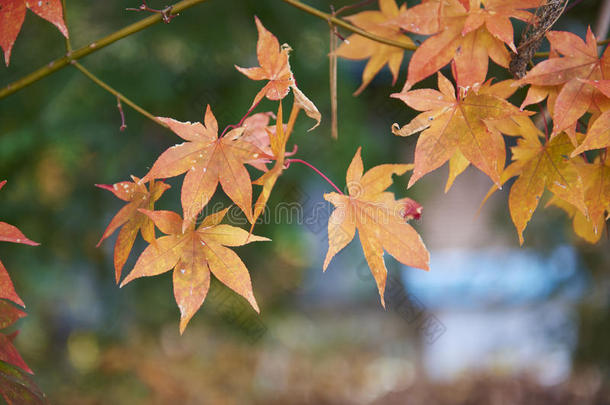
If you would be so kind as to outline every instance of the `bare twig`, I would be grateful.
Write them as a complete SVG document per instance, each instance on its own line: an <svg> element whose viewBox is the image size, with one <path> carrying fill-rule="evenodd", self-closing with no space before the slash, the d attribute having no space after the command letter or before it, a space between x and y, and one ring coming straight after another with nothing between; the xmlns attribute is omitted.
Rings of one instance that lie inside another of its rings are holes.
<svg viewBox="0 0 610 405"><path fill-rule="evenodd" d="M64 68L69 65L71 61L78 60L107 46L119 40L143 30L164 20L160 14L154 14L133 24L125 27L105 37L99 39L62 57L56 59L46 64L35 71L9 84L0 91L0 99L14 93L19 90L32 84L43 78ZM182 0L173 6L171 12L172 15L204 2L208 0Z"/></svg>
<svg viewBox="0 0 610 405"><path fill-rule="evenodd" d="M257 102L251 106L244 116L243 116L237 124L232 124L227 126L223 131L220 136L221 137L222 137L226 134L229 129L234 129L239 128L243 126L243 123L259 104L262 99Z"/></svg>
<svg viewBox="0 0 610 405"><path fill-rule="evenodd" d="M87 77L99 86L110 93L117 97L119 109L121 113L122 119L122 123L121 130L123 130L124 124L124 117L120 103L122 101L138 112L157 124L162 126L168 128L167 124L159 120L153 115L132 101L103 81L96 76L82 65L76 61L72 61L71 64Z"/></svg>
<svg viewBox="0 0 610 405"><path fill-rule="evenodd" d="M64 36L66 51L67 51L69 55L72 51L72 48L71 43L69 36ZM62 0L62 12L65 25L68 26L68 24L66 12L66 0Z"/></svg>
<svg viewBox="0 0 610 405"><path fill-rule="evenodd" d="M362 7L364 7L376 1L374 0L363 0L359 2L354 4L348 5L341 7L335 12L334 11L333 16L336 16L344 12Z"/></svg>
<svg viewBox="0 0 610 405"><path fill-rule="evenodd" d="M298 0L282 0L282 1L314 16L329 22L337 26L348 30L354 33L365 37L374 41L406 50L413 51L418 48L412 44L393 40L380 36L376 35L351 24L342 19L336 17L305 4Z"/></svg>
<svg viewBox="0 0 610 405"><path fill-rule="evenodd" d="M119 111L121 119L121 123L120 130L121 132L125 130L127 127L126 123L125 122L125 117L123 109L121 104L121 100L119 96L117 96L117 107Z"/></svg>
<svg viewBox="0 0 610 405"><path fill-rule="evenodd" d="M177 17L179 15L171 13L173 6L167 6L163 9L156 9L150 8L147 4L146 0L142 0L142 4L137 8L126 8L126 10L131 11L144 11L152 13L156 13L161 15L164 23L169 24L173 18Z"/></svg>
<svg viewBox="0 0 610 405"><path fill-rule="evenodd" d="M330 39L329 66L330 90L331 112L331 135L333 139L338 139L338 119L337 81L337 56L335 53L337 46L336 28L329 20L330 36L329 34ZM337 15L332 6L331 7L334 16Z"/></svg>
<svg viewBox="0 0 610 405"><path fill-rule="evenodd" d="M300 163L305 165L312 169L314 171L328 183L340 194L343 195L344 193L338 188L336 184L329 179L322 171L318 169L310 163L304 160L300 159L287 159L285 162L284 168L287 169L290 167L291 163Z"/></svg>

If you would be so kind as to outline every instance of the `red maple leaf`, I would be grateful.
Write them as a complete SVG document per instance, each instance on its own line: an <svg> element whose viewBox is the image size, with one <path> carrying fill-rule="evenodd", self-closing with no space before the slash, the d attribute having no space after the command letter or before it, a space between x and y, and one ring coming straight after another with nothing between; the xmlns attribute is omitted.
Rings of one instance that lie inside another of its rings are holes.
<svg viewBox="0 0 610 405"><path fill-rule="evenodd" d="M33 374L33 372L28 366L22 358L15 347L12 342L18 332L14 332L8 335L0 332L0 360L18 367L31 374ZM17 320L26 316L27 314L6 301L0 299L0 329L4 329L14 324Z"/></svg>
<svg viewBox="0 0 610 405"><path fill-rule="evenodd" d="M0 298L10 300L25 308L25 304L17 294L9 275L1 261L0 262ZM14 226L0 221L0 241L18 243L33 246L37 246L39 244L27 238L19 229ZM6 180L1 182L0 183L0 190L6 184Z"/></svg>
<svg viewBox="0 0 610 405"><path fill-rule="evenodd" d="M141 208L154 209L154 204L170 186L162 182L151 181L149 188L136 177L132 176L133 181L120 182L113 185L98 184L96 186L110 191L121 200L129 202L114 216L97 245L99 247L103 240L107 238L120 227L122 227L115 243L114 254L114 260L116 283L120 280L122 269L130 253L139 231L144 239L151 244L155 241L154 224L149 218L137 210Z"/></svg>
<svg viewBox="0 0 610 405"><path fill-rule="evenodd" d="M28 8L36 14L55 25L66 38L68 37L68 31L64 21L62 4L61 0L46 0L42 1L34 0L0 0L0 45L4 52L5 60L7 67L9 64L12 48L17 37L20 31L26 15L26 8Z"/></svg>

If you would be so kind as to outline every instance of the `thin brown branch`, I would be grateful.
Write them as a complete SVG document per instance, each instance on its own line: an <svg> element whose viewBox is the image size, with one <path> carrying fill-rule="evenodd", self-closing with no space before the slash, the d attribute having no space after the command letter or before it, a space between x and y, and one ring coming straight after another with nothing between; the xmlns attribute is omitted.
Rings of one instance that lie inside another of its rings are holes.
<svg viewBox="0 0 610 405"><path fill-rule="evenodd" d="M178 16L177 14L171 14L172 8L174 6L168 6L163 9L154 9L149 7L146 0L142 0L142 4L137 8L126 8L126 10L131 11L144 11L152 13L160 14L162 17L164 23L169 24L172 20L174 18Z"/></svg>
<svg viewBox="0 0 610 405"><path fill-rule="evenodd" d="M100 79L87 69L79 63L74 60L71 64L87 77L91 80L96 84L108 92L114 95L119 101L119 108L122 113L122 108L120 105L120 100L141 114L157 124L162 126L168 128L167 124L159 120L152 114L147 111L129 99L106 83ZM123 121L124 125L124 116L122 114Z"/></svg>
<svg viewBox="0 0 610 405"><path fill-rule="evenodd" d="M330 90L331 112L331 135L333 139L338 139L338 109L337 86L337 56L335 52L337 45L337 37L335 34L336 27L329 22L330 33L329 36L329 46L330 50L329 55L329 72ZM336 15L333 8L330 9L333 10L333 15Z"/></svg>
<svg viewBox="0 0 610 405"><path fill-rule="evenodd" d="M323 12L315 8L305 4L297 0L281 0L284 2L312 15L324 20L331 24L335 25L348 30L356 34L360 35L377 42L411 51L418 49L413 44L396 41L383 37L379 36L357 27L349 23L342 19L335 17L328 13Z"/></svg>
<svg viewBox="0 0 610 405"><path fill-rule="evenodd" d="M67 28L68 24L66 12L66 0L62 0L62 10L64 22ZM67 37L64 37L66 50L69 53L73 52L72 51L72 47L71 42L69 36L65 36Z"/></svg>
<svg viewBox="0 0 610 405"><path fill-rule="evenodd" d="M121 124L120 128L119 128L121 132L125 130L127 127L125 120L125 115L122 106L120 97L117 96L117 107L119 111L121 119Z"/></svg>
<svg viewBox="0 0 610 405"><path fill-rule="evenodd" d="M4 98L17 91L34 83L43 78L64 68L69 65L71 61L78 60L111 44L126 37L134 34L160 22L164 20L160 14L154 14L135 23L125 27L105 37L101 38L62 57L56 59L46 64L35 71L9 84L0 91L0 99ZM182 0L172 7L171 14L174 15L180 12L208 0Z"/></svg>
<svg viewBox="0 0 610 405"><path fill-rule="evenodd" d="M341 7L335 12L334 11L333 16L336 16L347 11L352 10L359 8L364 7L376 1L374 0L363 0L359 2L354 4L348 5Z"/></svg>

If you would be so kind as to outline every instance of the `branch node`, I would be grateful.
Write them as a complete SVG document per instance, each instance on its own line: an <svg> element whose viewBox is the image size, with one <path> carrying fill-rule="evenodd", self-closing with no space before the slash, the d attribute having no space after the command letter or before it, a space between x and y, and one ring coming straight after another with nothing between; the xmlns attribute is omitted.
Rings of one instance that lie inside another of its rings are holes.
<svg viewBox="0 0 610 405"><path fill-rule="evenodd" d="M146 11L152 13L161 14L162 20L165 24L169 24L172 20L174 18L178 16L178 14L172 14L173 5L171 6L167 6L163 9L156 9L150 8L145 0L142 0L142 4L136 8L126 8L126 10L131 11Z"/></svg>
<svg viewBox="0 0 610 405"><path fill-rule="evenodd" d="M333 23L333 18L335 18L338 13L335 10L333 5L330 5L331 12L332 13L328 15L327 21L331 29L332 34L334 35L342 41L348 43L349 45L349 41L343 36L339 33L337 27Z"/></svg>

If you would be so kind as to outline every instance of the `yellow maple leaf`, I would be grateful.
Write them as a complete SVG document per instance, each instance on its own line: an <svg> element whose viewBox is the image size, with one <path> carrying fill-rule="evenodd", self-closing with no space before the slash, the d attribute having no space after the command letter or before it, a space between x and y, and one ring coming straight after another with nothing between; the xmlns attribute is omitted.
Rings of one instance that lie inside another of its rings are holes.
<svg viewBox="0 0 610 405"><path fill-rule="evenodd" d="M416 215L412 215L413 200L407 198L396 200L393 193L385 191L392 183L392 174L401 175L412 168L412 165L402 164L387 164L376 166L363 174L363 163L361 157L361 148L358 149L347 171L346 181L349 195L340 194L334 192L325 194L324 198L335 206L328 223L329 248L322 268L326 270L332 258L348 244L354 237L357 228L366 260L376 281L382 304L385 308L384 295L387 272L383 258L384 250L403 264L427 270L429 269L429 254L420 236L406 221L412 217L421 214L421 207L417 208Z"/></svg>
<svg viewBox="0 0 610 405"><path fill-rule="evenodd" d="M348 37L335 52L337 56L353 60L369 59L362 75L362 85L353 93L356 95L360 94L372 80L377 73L387 64L393 76L393 85L396 82L404 53L404 49L376 42L357 34L353 34ZM414 45L413 41L402 32L398 24L392 21L397 18L400 12L406 10L406 4L399 9L394 0L379 0L379 11L364 11L345 18L357 26L369 32L410 46Z"/></svg>
<svg viewBox="0 0 610 405"><path fill-rule="evenodd" d="M151 211L142 209L138 210L148 216L161 231L167 235L156 239L156 243L148 246L140 256L133 269L121 283L121 287L137 278L161 274L173 268L173 281L175 298L181 313L180 334L184 331L189 321L203 303L210 286L210 272L221 282L246 299L255 310L260 311L252 290L251 280L247 268L238 256L228 247L241 246L254 241L266 241L270 239L250 234L245 230L220 223L228 210L228 208L205 217L197 229L191 221L183 221L179 215L170 211ZM189 226L183 231L184 222Z"/></svg>
<svg viewBox="0 0 610 405"><path fill-rule="evenodd" d="M415 152L414 173L409 182L409 187L423 176L441 166L459 151L467 160L489 176L498 185L505 162L505 144L501 133L489 125L490 121L500 120L531 114L519 109L494 93L505 94L509 86L501 82L501 86L496 89L486 84L479 89L472 89L465 94L457 94L451 82L439 72L438 77L438 87L440 91L431 89L419 89L394 94L390 96L399 99L412 108L421 112L409 123L401 128L394 124L393 131L395 135L406 136L422 131L417 143ZM455 169L454 174L465 167L463 163Z"/></svg>

